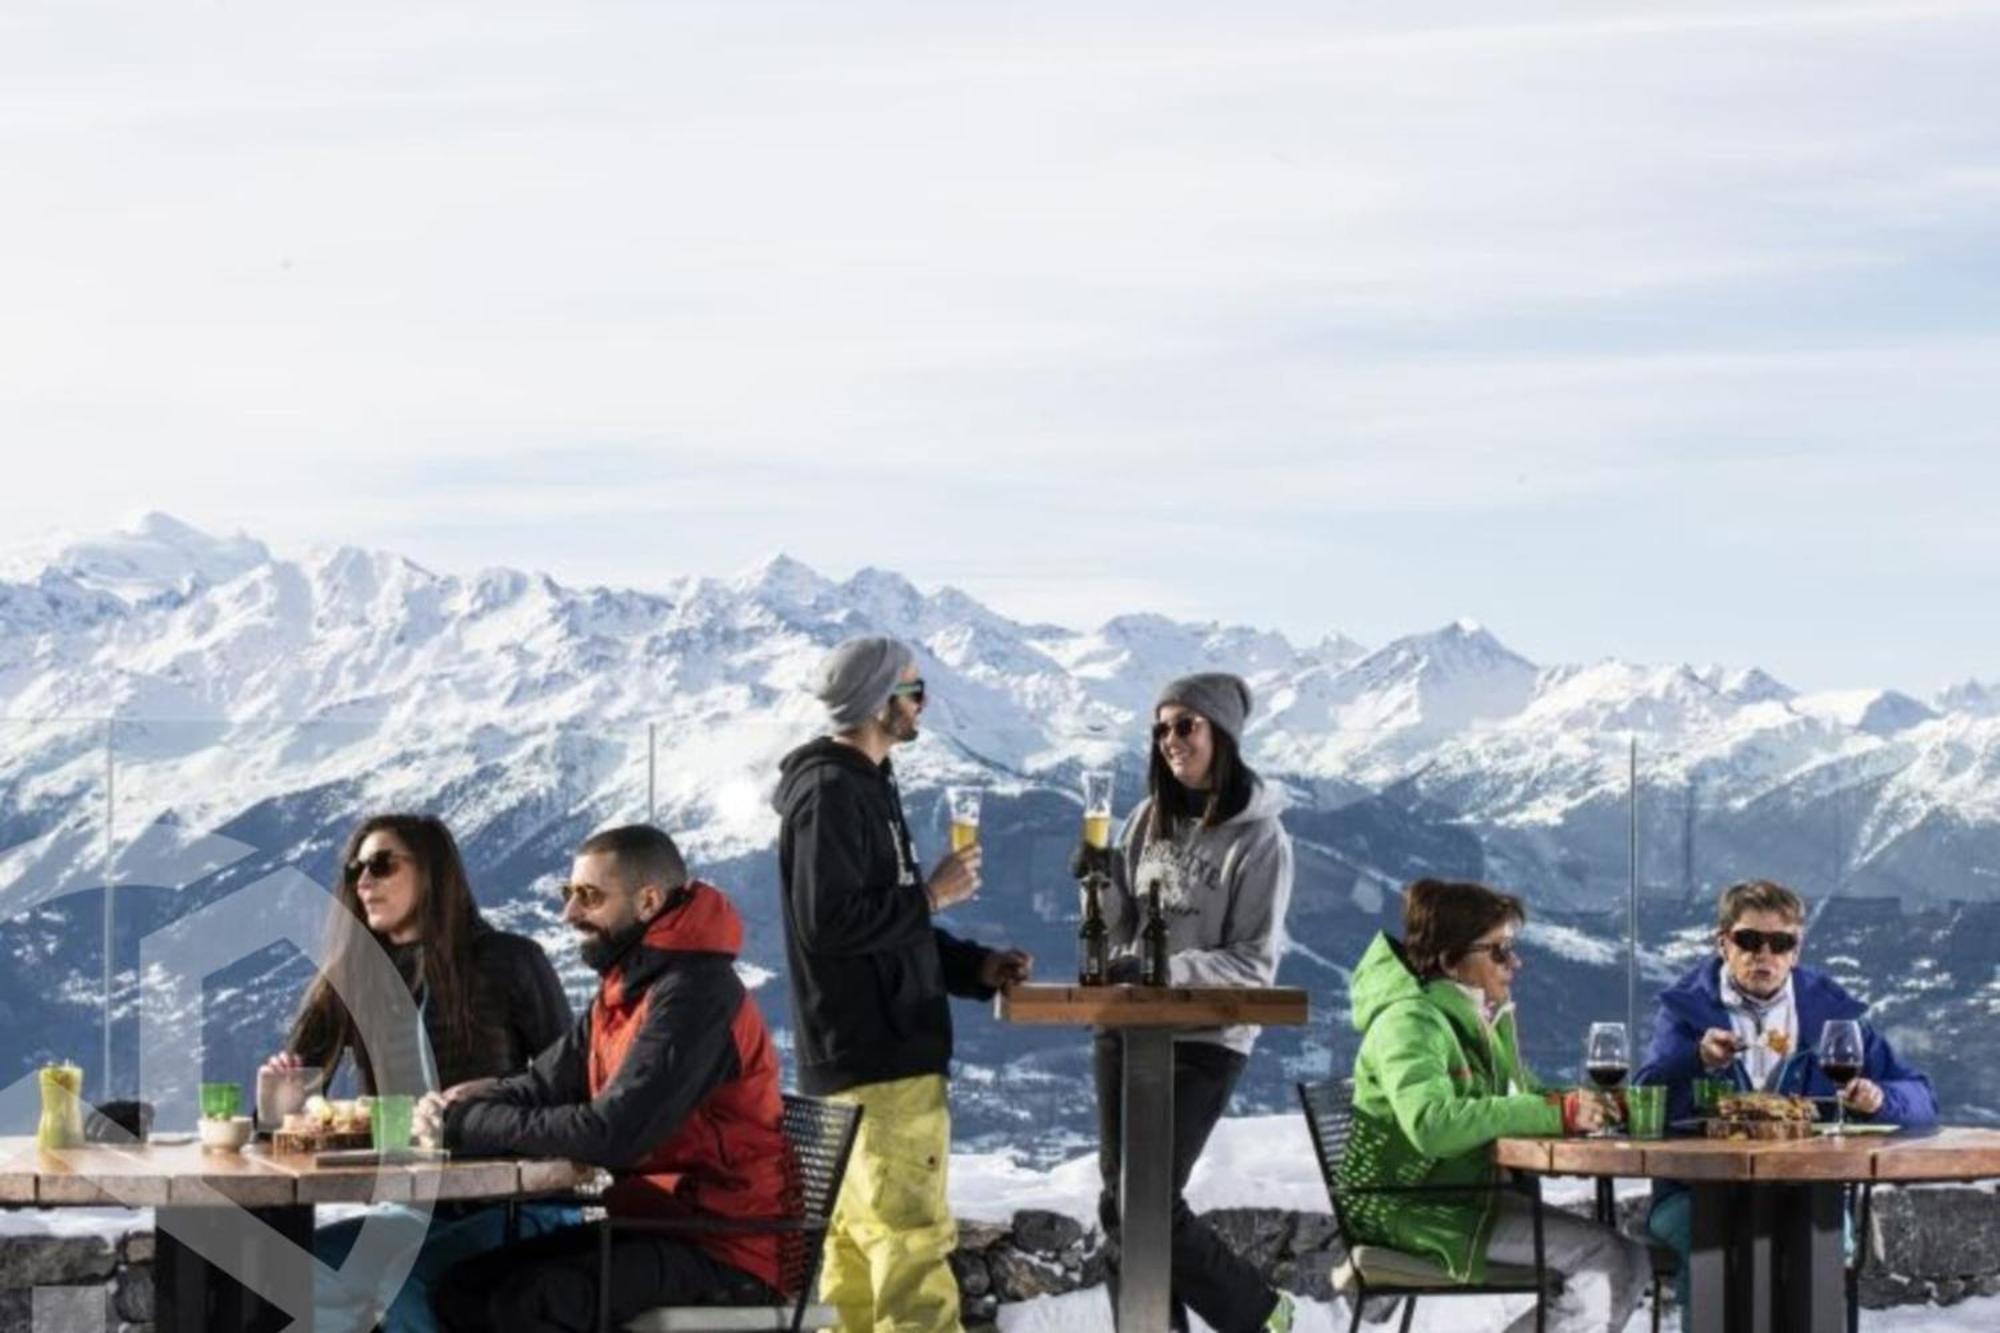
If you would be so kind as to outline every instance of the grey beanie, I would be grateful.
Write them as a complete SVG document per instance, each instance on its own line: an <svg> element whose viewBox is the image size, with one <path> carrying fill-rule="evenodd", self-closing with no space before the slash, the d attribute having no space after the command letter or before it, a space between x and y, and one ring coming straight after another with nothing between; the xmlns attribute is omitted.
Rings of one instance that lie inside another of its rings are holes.
<svg viewBox="0 0 2000 1333"><path fill-rule="evenodd" d="M1240 741L1243 726L1253 706L1252 692L1244 680L1230 673L1198 673L1173 680L1163 688L1154 706L1155 715L1160 708L1170 704L1180 705L1201 714L1214 726L1228 733L1232 740Z"/></svg>
<svg viewBox="0 0 2000 1333"><path fill-rule="evenodd" d="M858 726L883 710L901 673L916 660L911 649L899 641L882 635L850 638L837 645L821 663L814 693L825 706L832 725L844 729Z"/></svg>

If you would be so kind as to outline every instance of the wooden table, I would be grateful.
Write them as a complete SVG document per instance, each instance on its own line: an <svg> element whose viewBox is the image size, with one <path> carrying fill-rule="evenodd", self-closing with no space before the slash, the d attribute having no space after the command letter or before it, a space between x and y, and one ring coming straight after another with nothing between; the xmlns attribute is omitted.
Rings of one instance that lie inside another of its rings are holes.
<svg viewBox="0 0 2000 1333"><path fill-rule="evenodd" d="M1700 1139L1501 1139L1495 1146L1496 1162L1534 1174L1649 1178L1681 1181L1692 1190L1694 1247L1690 1267L1690 1325L1697 1329L1770 1333L1774 1330L1844 1333L1847 1327L1843 1242L1845 1228L1844 1185L1956 1181L2000 1177L2000 1131L1965 1127L1890 1136L1822 1136L1788 1143Z"/></svg>
<svg viewBox="0 0 2000 1333"><path fill-rule="evenodd" d="M1305 1024L1309 1015L1306 991L1296 988L1081 986L1022 984L1005 989L994 999L997 1018L1019 1024L1118 1029L1123 1043L1121 1178L1117 1185L1122 1235L1116 1325L1126 1333L1158 1333L1170 1325L1173 1106L1172 1048L1175 1030L1242 1025L1277 1026Z"/></svg>
<svg viewBox="0 0 2000 1333"><path fill-rule="evenodd" d="M566 1161L470 1159L423 1165L318 1167L306 1156L275 1156L256 1146L240 1154L207 1152L196 1145L93 1146L54 1152L40 1151L32 1137L0 1137L0 1206L106 1205L156 1209L155 1326L162 1333L204 1333L218 1329L285 1328L311 1333L314 1281L312 1241L315 1207L323 1203L408 1203L524 1197L574 1188L590 1177L593 1169Z"/></svg>

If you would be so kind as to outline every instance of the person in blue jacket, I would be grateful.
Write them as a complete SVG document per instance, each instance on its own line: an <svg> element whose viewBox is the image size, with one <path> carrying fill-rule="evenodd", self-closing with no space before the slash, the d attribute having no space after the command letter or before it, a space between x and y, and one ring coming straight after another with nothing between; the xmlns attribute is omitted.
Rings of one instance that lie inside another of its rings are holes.
<svg viewBox="0 0 2000 1333"><path fill-rule="evenodd" d="M1695 1116L1694 1083L1699 1077L1727 1082L1740 1091L1766 1091L1829 1098L1839 1094L1850 1118L1920 1129L1937 1123L1938 1109L1930 1079L1901 1062L1888 1040L1865 1021L1868 1008L1824 972L1798 964L1804 940L1806 908L1798 893L1769 880L1739 882L1724 891L1719 904L1715 955L1702 961L1660 994L1650 1046L1634 1083L1666 1086L1668 1120ZM1647 1230L1681 1256L1678 1287L1685 1319L1692 1224L1690 1195L1680 1182L1657 1182ZM1815 1049L1824 1023L1840 1018L1860 1021L1866 1046L1862 1073L1840 1091L1820 1068Z"/></svg>

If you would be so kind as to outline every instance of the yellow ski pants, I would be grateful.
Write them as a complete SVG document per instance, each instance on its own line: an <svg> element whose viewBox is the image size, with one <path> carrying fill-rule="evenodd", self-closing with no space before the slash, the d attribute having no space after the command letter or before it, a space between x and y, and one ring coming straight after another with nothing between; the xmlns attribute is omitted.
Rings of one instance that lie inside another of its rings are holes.
<svg viewBox="0 0 2000 1333"><path fill-rule="evenodd" d="M950 1122L944 1077L927 1075L855 1087L834 1096L863 1107L856 1143L831 1220L820 1284L820 1300L839 1309L841 1333L961 1333L957 1284L947 1261L956 1243L956 1229L947 1198Z"/></svg>

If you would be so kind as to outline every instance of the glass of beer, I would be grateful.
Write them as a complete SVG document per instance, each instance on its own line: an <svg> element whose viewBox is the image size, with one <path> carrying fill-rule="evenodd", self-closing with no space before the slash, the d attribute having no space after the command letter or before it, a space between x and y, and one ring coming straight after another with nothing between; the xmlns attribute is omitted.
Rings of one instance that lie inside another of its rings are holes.
<svg viewBox="0 0 2000 1333"><path fill-rule="evenodd" d="M946 789L947 804L950 817L950 842L953 853L977 845L982 791L976 787L951 786Z"/></svg>
<svg viewBox="0 0 2000 1333"><path fill-rule="evenodd" d="M1111 841L1111 825L1113 774L1106 770L1091 770L1083 773L1083 842L1094 851L1103 852L1109 849Z"/></svg>

